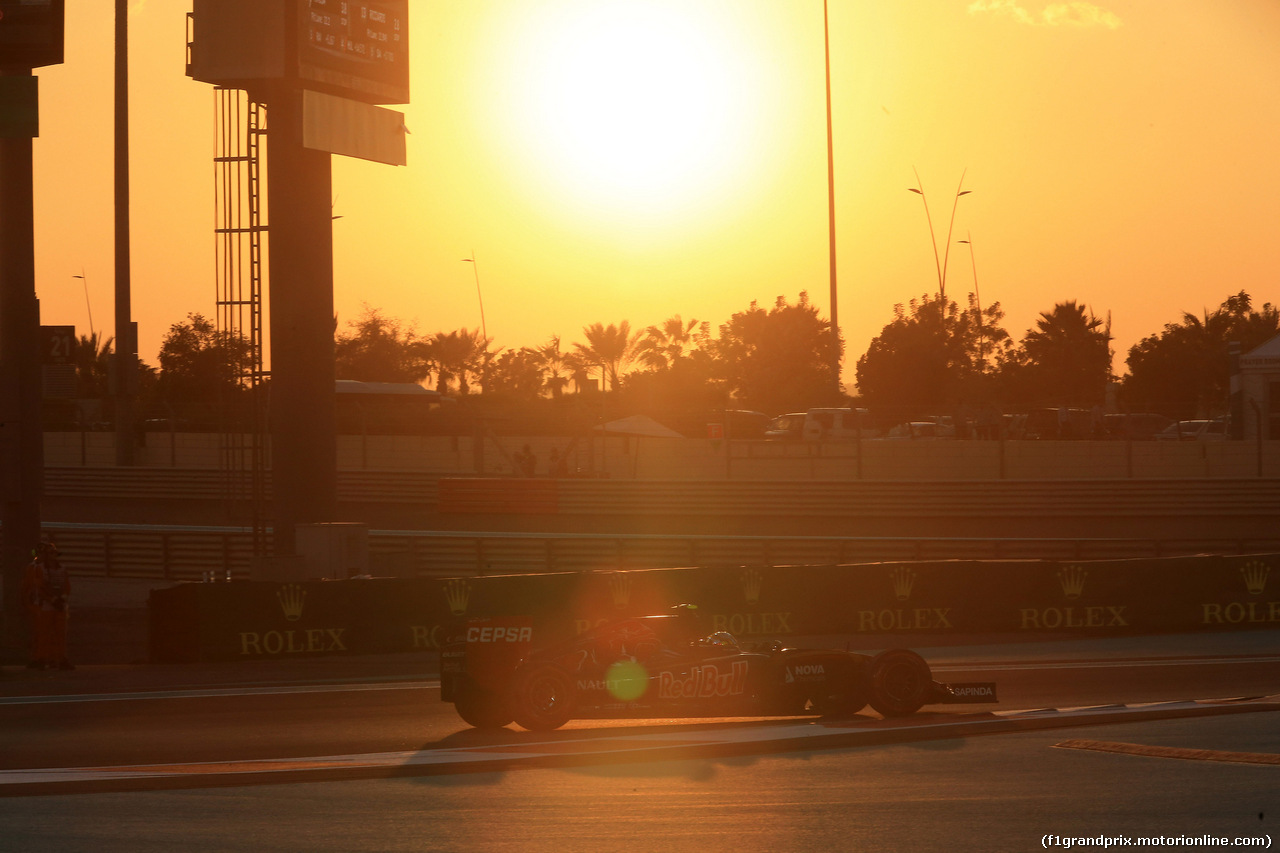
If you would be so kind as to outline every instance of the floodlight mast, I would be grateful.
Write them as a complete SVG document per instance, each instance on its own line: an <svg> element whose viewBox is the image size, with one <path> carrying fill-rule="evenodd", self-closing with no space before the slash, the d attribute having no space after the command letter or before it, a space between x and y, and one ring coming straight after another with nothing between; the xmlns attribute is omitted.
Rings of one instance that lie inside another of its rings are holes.
<svg viewBox="0 0 1280 853"><path fill-rule="evenodd" d="M123 467L134 465L136 460L135 402L137 379L137 335L131 312L130 193L129 148L128 0L115 0L114 113L114 311L115 365L113 390L116 464Z"/></svg>

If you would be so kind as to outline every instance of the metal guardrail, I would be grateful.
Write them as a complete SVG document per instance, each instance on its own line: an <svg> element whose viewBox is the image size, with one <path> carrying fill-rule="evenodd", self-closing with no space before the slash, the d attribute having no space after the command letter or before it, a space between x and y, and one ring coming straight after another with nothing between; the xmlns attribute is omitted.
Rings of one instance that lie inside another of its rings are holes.
<svg viewBox="0 0 1280 853"><path fill-rule="evenodd" d="M1280 479L1057 480L943 481L798 481L776 480L724 481L659 480L450 478L424 472L343 470L338 474L338 496L341 501L395 504L417 504L436 512L502 512L508 509L492 497L506 483L539 484L554 492L556 512L561 515L719 515L832 517L893 515L947 517L980 514L1006 514L1019 517L1085 514L1199 516L1280 515ZM218 501L230 496L230 475L214 469L46 468L45 494L58 498ZM493 483L493 489L480 491L452 488L452 484Z"/></svg>
<svg viewBox="0 0 1280 853"><path fill-rule="evenodd" d="M848 564L864 562L970 559L1111 559L1166 556L1202 553L1255 553L1280 551L1280 536L1236 541L1049 538L939 538L567 534L384 530L369 532L371 573L381 576L433 577L563 571L609 571L690 566L768 566ZM70 570L77 576L196 581L206 577L248 579L252 557L252 534L250 528L45 523L44 534L57 543Z"/></svg>
<svg viewBox="0 0 1280 853"><path fill-rule="evenodd" d="M230 472L212 469L134 468L102 467L98 468L46 467L44 474L44 493L50 497L220 501L226 499L232 492L233 476ZM418 472L380 471L339 471L338 490L342 500L405 503L436 502L439 475ZM268 472L267 486L270 499L270 476Z"/></svg>
<svg viewBox="0 0 1280 853"><path fill-rule="evenodd" d="M354 503L416 505L425 513L509 513L514 502L505 484L537 485L523 510L602 519L596 527L609 526L609 517L871 518L1056 517L1280 518L1280 479L910 481L680 481L577 479L505 481L499 478L453 479L421 471L339 471L339 500ZM1280 530L1259 522L1255 539L999 538L871 537L698 534L514 533L375 529L369 536L371 569L379 575L448 576L544 571L590 571L704 565L788 565L936 559L1092 559L1161 556L1206 552L1239 553L1280 550ZM208 575L248 578L252 556L250 528L46 523L46 532L59 542L71 570L84 575L196 580ZM55 498L172 504L194 501L228 501L229 474L209 469L52 468L45 469L45 495Z"/></svg>
<svg viewBox="0 0 1280 853"><path fill-rule="evenodd" d="M796 515L810 517L861 515L955 516L979 513L1019 516L1057 516L1077 514L1174 515L1213 516L1249 514L1280 514L1280 480L1202 480L1154 481L835 481L831 482L761 481L734 482L586 481L560 483L559 512L563 514L598 514L611 511L663 515Z"/></svg>

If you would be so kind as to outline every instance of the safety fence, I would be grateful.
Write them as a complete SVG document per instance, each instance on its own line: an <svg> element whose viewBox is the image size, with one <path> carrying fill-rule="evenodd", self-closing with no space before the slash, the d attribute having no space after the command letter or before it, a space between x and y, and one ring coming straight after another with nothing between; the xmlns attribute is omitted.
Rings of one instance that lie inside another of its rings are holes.
<svg viewBox="0 0 1280 853"><path fill-rule="evenodd" d="M533 617L535 643L554 642L612 618L664 612L676 604L695 604L705 631L725 630L745 638L841 635L874 647L909 645L918 636L1035 635L1128 636L1168 632L1276 629L1280 624L1280 600L1272 574L1280 564L1280 554L1265 554L1106 561L901 561L856 565L750 566L555 573L443 579L360 579L326 582L277 583L261 582L183 584L152 592L149 605L151 657L159 663L437 650L460 619L518 615Z"/></svg>
<svg viewBox="0 0 1280 853"><path fill-rule="evenodd" d="M1154 516L1180 515L1200 517L1280 514L1280 480L1052 481L850 481L815 483L804 481L699 482L689 481L527 480L508 478L446 478L437 483L440 510L455 513L513 514L706 516L710 515L830 517L867 516L912 516L923 517L993 515L1054 517L1106 514Z"/></svg>
<svg viewBox="0 0 1280 853"><path fill-rule="evenodd" d="M553 450L571 472L618 479L749 480L755 479L828 480L885 479L908 480L1009 479L1239 478L1280 476L1280 441L1145 441L1089 440L1069 441L881 440L767 441L626 436L500 436L482 435L337 435L337 463L340 469L413 471L444 476L516 474L515 453L528 446L538 461L536 473L548 473ZM215 433L147 432L136 452L138 465L150 469L216 469L225 466L230 447L241 447L246 437L221 436ZM111 467L115 458L113 432L48 432L44 441L45 464L64 467Z"/></svg>
<svg viewBox="0 0 1280 853"><path fill-rule="evenodd" d="M1018 516L1118 515L1220 517L1280 515L1280 479L1053 480L896 481L882 480L812 482L801 480L715 481L566 478L445 477L414 471L339 471L338 500L347 503L420 505L424 512L509 514L710 516L721 515L827 517L908 515L937 517L1003 514ZM237 493L236 484L226 472L194 469L50 468L45 471L45 496L62 499L164 502L232 500Z"/></svg>
<svg viewBox="0 0 1280 853"><path fill-rule="evenodd" d="M764 567L854 563L893 560L968 559L1108 559L1208 553L1250 553L1280 549L1280 533L1227 543L1220 540L1091 538L1002 538L664 535L654 534L540 534L456 531L376 530L368 532L370 574L381 577L454 577L533 573L609 571L690 566L753 566ZM64 562L75 575L185 581L215 579L247 580L253 573L252 533L248 528L45 523L44 535L59 546Z"/></svg>

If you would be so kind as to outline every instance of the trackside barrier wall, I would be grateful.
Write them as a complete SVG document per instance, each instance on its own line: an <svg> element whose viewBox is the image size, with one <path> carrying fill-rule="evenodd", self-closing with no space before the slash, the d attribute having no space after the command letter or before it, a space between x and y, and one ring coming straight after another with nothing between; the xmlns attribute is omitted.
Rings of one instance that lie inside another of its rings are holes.
<svg viewBox="0 0 1280 853"><path fill-rule="evenodd" d="M152 592L149 604L151 657L157 663L423 651L438 649L451 622L473 616L531 615L539 643L569 636L610 617L662 612L676 603L696 603L706 631L725 630L746 637L821 635L874 636L881 645L886 635L901 635L906 646L912 637L987 634L1065 634L1119 636L1174 632L1280 629L1280 554L1110 561L945 561L851 565L668 569L433 579L364 579L277 584L261 582L190 583Z"/></svg>

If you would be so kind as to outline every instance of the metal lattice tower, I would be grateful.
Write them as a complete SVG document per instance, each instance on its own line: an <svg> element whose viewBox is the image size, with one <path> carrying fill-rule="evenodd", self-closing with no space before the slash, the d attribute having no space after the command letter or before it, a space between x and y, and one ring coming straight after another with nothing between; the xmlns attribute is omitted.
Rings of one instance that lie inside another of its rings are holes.
<svg viewBox="0 0 1280 853"><path fill-rule="evenodd" d="M241 89L216 88L215 213L217 333L219 341L237 356L226 365L233 375L234 399L219 400L221 429L220 452L226 479L226 496L234 509L247 506L251 517L254 556L267 556L270 546L267 530L267 401L263 352L264 239L268 228L263 223L263 168L261 144L266 132L265 109Z"/></svg>

